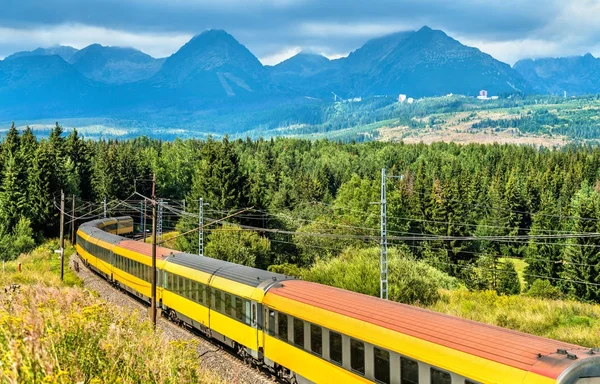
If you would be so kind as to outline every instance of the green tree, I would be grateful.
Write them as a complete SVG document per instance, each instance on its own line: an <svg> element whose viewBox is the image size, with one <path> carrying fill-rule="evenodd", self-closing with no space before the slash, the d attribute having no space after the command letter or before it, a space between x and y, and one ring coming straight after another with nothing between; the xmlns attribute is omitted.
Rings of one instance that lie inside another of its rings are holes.
<svg viewBox="0 0 600 384"><path fill-rule="evenodd" d="M270 241L266 238L262 237L255 232L244 230L238 226L226 225L221 228L223 229L213 231L207 238L207 244L205 250L206 256L235 263L258 268L265 269L270 265L271 253L271 248Z"/></svg>
<svg viewBox="0 0 600 384"><path fill-rule="evenodd" d="M246 178L240 169L238 156L231 142L225 137L222 142L217 142L209 139L201 149L201 161L193 177L192 183L192 187L187 199L191 207L197 207L199 198L203 198L205 202L210 204L211 209L224 212L222 213L231 212L241 207L245 207L247 200L245 197L244 190L246 183Z"/></svg>
<svg viewBox="0 0 600 384"><path fill-rule="evenodd" d="M600 289L595 284L600 283L600 240L596 236L574 236L568 239L563 251L564 267L562 278L566 280L561 283L562 291L580 300L600 301ZM580 190L573 196L570 211L570 218L566 222L564 229L573 233L582 234L596 233L599 231L597 218L599 217L600 202L599 194L585 181Z"/></svg>
<svg viewBox="0 0 600 384"><path fill-rule="evenodd" d="M498 281L496 290L499 294L510 295L517 295L521 293L521 283L517 272L515 266L513 262L509 260L504 260L499 264L498 273Z"/></svg>
<svg viewBox="0 0 600 384"><path fill-rule="evenodd" d="M26 206L26 196L24 192L25 184L19 179L20 173L20 169L14 156L8 152L8 157L6 161L4 171L2 177L2 183L0 187L0 220L9 231L17 224L19 219L24 213Z"/></svg>
<svg viewBox="0 0 600 384"><path fill-rule="evenodd" d="M42 142L36 151L33 161L32 168L29 174L28 181L29 211L34 230L41 232L47 235L55 235L58 225L58 212L55 208L54 204L54 200L60 193L60 183L56 171L57 167L55 155L47 142Z"/></svg>
<svg viewBox="0 0 600 384"><path fill-rule="evenodd" d="M526 252L526 259L527 263L525 277L528 285L539 279L547 278L551 284L556 285L563 271L562 254L562 248L557 240L540 238L530 240ZM529 234L533 236L547 235L559 228L561 223L557 214L558 209L556 201L551 191L547 191L542 194L540 204L540 210L533 215L533 222Z"/></svg>

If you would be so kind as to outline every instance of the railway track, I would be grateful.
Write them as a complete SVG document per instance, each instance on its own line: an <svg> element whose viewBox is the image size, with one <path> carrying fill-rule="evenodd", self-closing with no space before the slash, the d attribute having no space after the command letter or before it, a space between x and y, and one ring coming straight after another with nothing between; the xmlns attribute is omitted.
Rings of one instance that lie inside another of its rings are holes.
<svg viewBox="0 0 600 384"><path fill-rule="evenodd" d="M215 372L226 382L244 384L249 383L268 384L279 383L267 372L250 366L245 363L231 350L186 327L178 325L160 316L156 325L169 340L189 340L194 339L199 341L198 354L200 363L202 368ZM93 290L98 293L101 298L115 305L141 314L141 318L146 318L149 307L133 296L115 287L85 266L78 256L74 254L70 260L70 266L83 281L85 287Z"/></svg>

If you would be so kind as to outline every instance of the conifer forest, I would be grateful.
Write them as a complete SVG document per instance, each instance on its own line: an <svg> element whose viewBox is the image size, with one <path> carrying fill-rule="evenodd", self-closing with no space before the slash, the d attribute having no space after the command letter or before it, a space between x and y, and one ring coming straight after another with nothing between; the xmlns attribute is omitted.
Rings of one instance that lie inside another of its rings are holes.
<svg viewBox="0 0 600 384"><path fill-rule="evenodd" d="M516 145L363 143L283 138L268 139L176 140L169 142L143 137L130 140L87 140L74 130L65 133L58 123L47 138L38 139L30 128L21 132L12 126L0 147L0 255L8 261L45 239L59 235L59 198L62 189L69 203L74 195L78 208L89 202L116 201L110 214L130 215L139 226L140 195L150 196L150 184L141 182L156 176L156 196L178 204L179 209L165 210L164 235L185 233L198 227L199 198L208 204L204 209L206 222L232 217L205 229L205 255L377 295L378 281L381 169L396 177L387 179L387 209L391 275L399 274L390 288L390 297L404 302L433 302L426 284L441 287L461 286L469 290L492 290L509 295L528 291L591 302L600 302L600 239L592 234L600 232L600 147L568 146L555 150ZM198 251L198 235L176 236L168 246L194 253ZM408 273L421 284L403 281Z"/></svg>

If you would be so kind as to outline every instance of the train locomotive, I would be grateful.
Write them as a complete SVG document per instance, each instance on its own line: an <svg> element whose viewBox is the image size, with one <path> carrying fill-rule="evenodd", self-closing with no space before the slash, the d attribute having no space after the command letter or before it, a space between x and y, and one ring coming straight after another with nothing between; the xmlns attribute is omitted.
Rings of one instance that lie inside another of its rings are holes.
<svg viewBox="0 0 600 384"><path fill-rule="evenodd" d="M454 317L416 307L393 302L232 263L157 246L157 305L164 315L232 348L247 362L266 368L281 379L291 383L467 384L486 383L563 384L600 384L600 351ZM123 237L134 230L131 216L96 220L82 224L77 231L76 250L83 262L109 282L149 303L151 294L151 245Z"/></svg>

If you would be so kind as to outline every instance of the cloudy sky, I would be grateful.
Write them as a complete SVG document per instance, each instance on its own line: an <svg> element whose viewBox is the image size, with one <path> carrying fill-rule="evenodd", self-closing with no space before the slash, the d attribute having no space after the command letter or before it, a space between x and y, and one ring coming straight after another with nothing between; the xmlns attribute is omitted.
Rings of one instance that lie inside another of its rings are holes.
<svg viewBox="0 0 600 384"><path fill-rule="evenodd" d="M596 56L600 55L600 0L285 0L0 0L0 59L16 51L56 45L70 45L80 49L94 42L104 45L131 46L157 57L169 56L194 35L210 28L225 29L245 45L265 64L274 64L302 50L321 53L329 57L345 56L371 38L397 31L418 29L424 25L443 30L467 45L474 46L510 64L521 58L528 57L577 55L590 52Z"/></svg>

